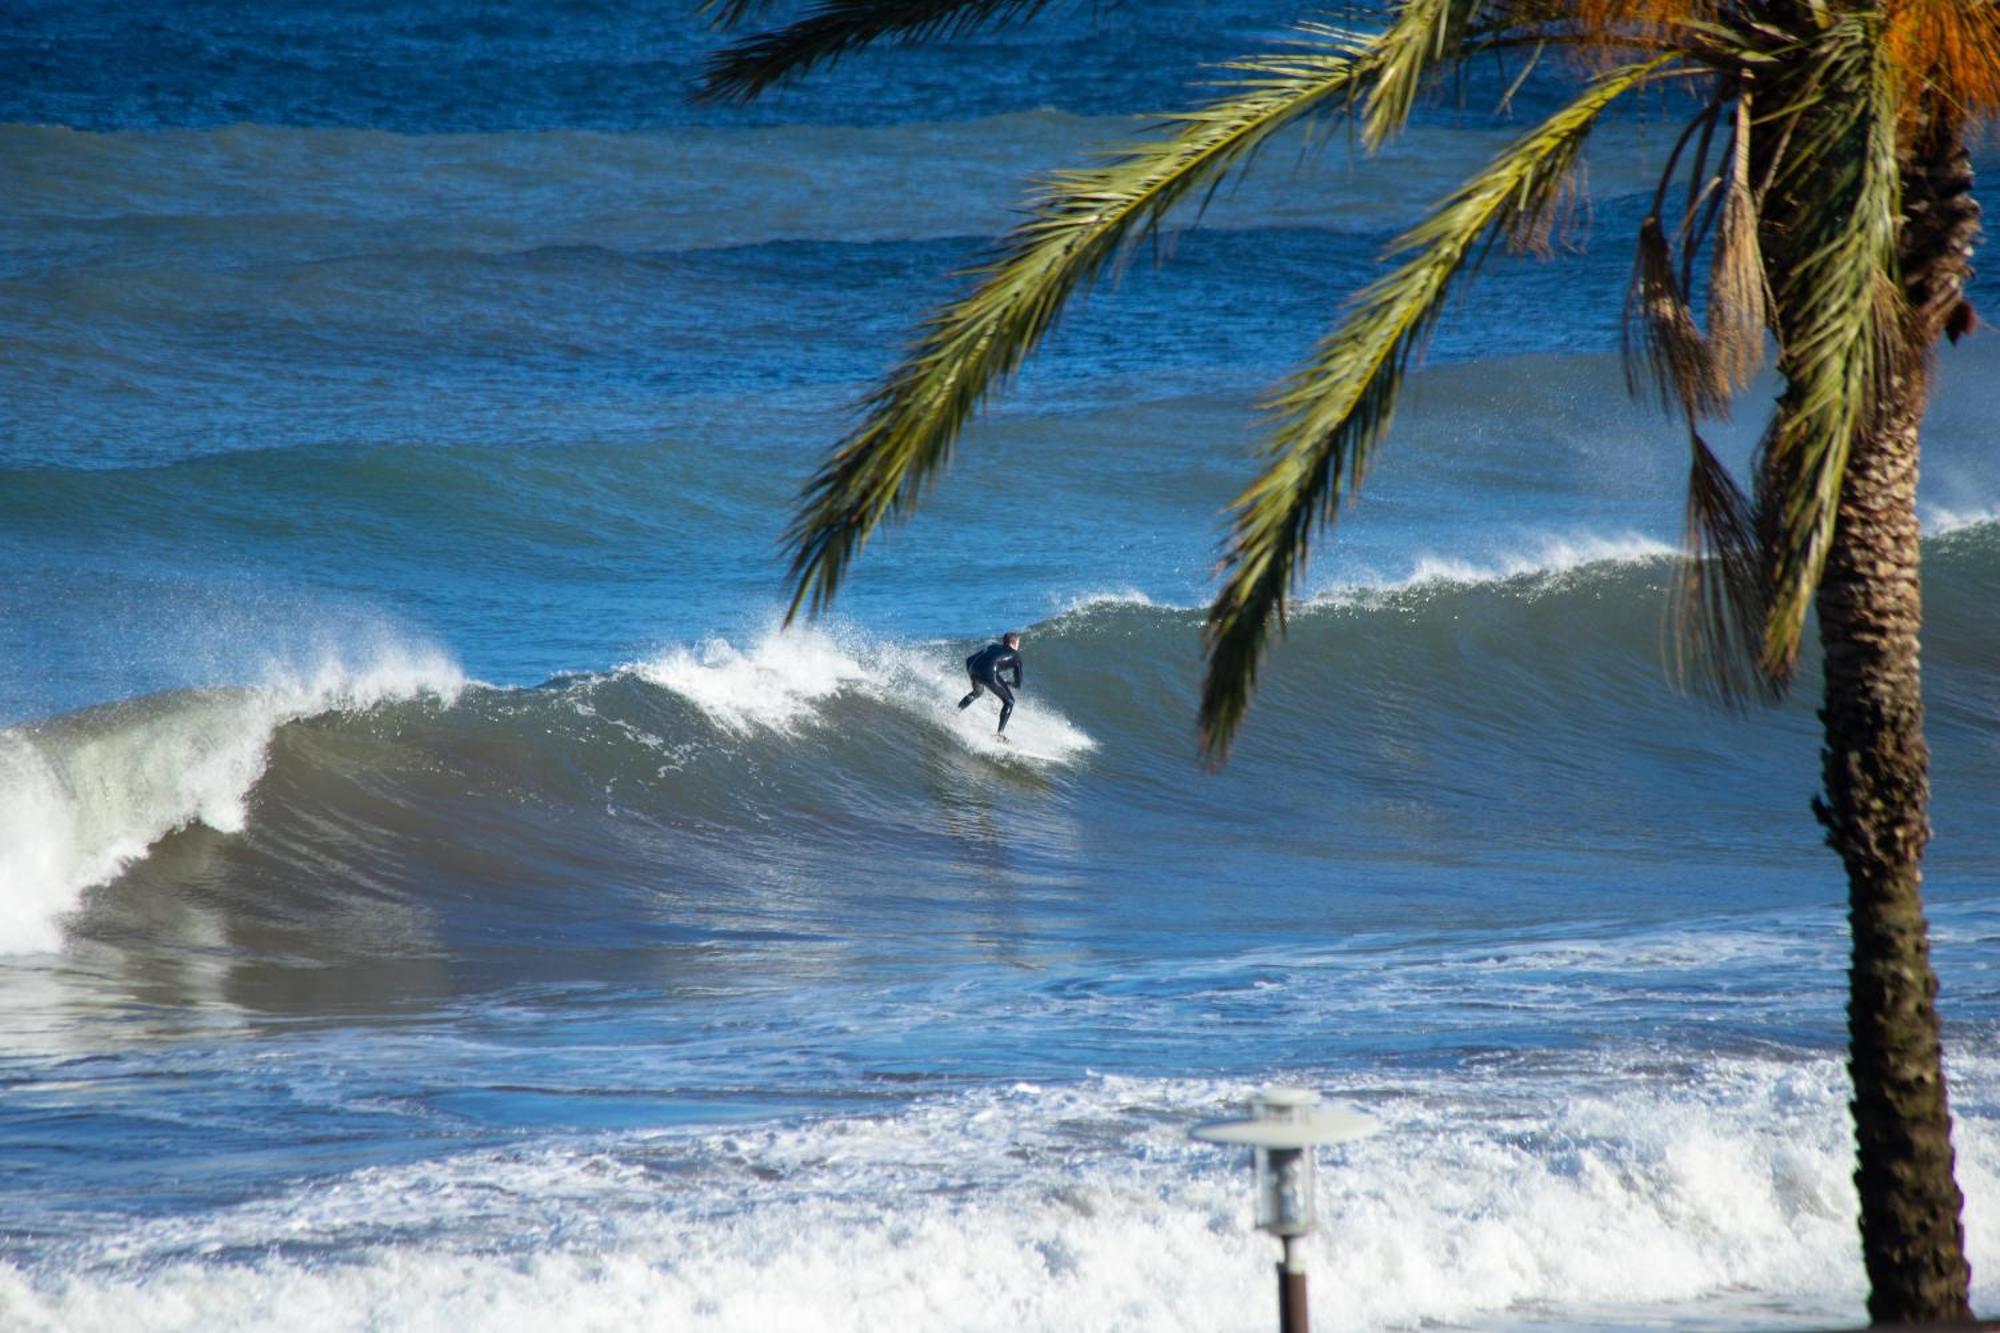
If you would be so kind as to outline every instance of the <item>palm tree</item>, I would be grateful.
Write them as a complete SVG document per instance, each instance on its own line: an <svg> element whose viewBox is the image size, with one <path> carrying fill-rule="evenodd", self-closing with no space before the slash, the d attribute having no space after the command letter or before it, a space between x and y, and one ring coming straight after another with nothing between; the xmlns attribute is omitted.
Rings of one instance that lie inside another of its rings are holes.
<svg viewBox="0 0 2000 1333"><path fill-rule="evenodd" d="M1457 283L1494 243L1539 248L1587 137L1614 103L1663 84L1687 90L1693 110L1667 160L1640 236L1626 313L1628 371L1635 390L1649 381L1685 422L1689 451L1688 546L1676 598L1682 676L1732 702L1779 695L1794 673L1810 609L1817 608L1825 678L1823 788L1812 807L1848 871L1853 942L1849 1018L1863 1252L1876 1322L1967 1320L1968 1284L1919 866L1928 837L1928 764L1918 663L1919 537L1914 501L1929 349L1974 323L1962 293L1979 227L1966 144L1969 129L2000 106L2000 5L1993 0L1382 0L1346 27L1304 22L1286 48L1230 63L1218 97L1161 121L1156 136L1042 183L1027 216L973 272L969 293L940 307L804 491L791 529L793 614L826 608L875 527L914 508L976 410L1031 354L1070 298L1187 200L1202 197L1280 132L1310 118L1350 118L1371 151L1401 131L1425 90L1479 54L1568 52L1558 64L1583 85L1573 101L1519 138L1388 248L1389 270L1351 298L1334 328L1269 402L1268 462L1232 506L1216 599L1207 614L1199 744L1211 764L1224 760L1315 537L1327 533L1388 429L1403 376ZM795 22L736 40L709 65L703 96L740 102L876 40L922 40L1034 15L1045 0L819 0ZM1783 388L1744 493L1699 434L1747 385L1773 344ZM709 0L723 26L753 20L766 0Z"/></svg>

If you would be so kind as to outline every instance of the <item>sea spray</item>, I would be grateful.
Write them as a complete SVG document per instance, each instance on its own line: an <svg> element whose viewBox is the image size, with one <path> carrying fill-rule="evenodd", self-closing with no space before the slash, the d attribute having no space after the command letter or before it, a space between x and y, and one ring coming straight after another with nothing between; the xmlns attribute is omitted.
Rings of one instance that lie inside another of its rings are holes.
<svg viewBox="0 0 2000 1333"><path fill-rule="evenodd" d="M264 771L268 746L275 729L290 721L332 712L360 711L388 701L427 695L449 704L466 684L458 668L436 650L385 646L355 662L330 653L309 665L273 664L260 686L177 691L128 701L0 732L0 882L7 890L0 907L0 953L43 953L61 946L61 918L76 906L83 889L110 879L165 835L197 822L227 834L244 830L251 791Z"/></svg>
<svg viewBox="0 0 2000 1333"><path fill-rule="evenodd" d="M613 829L678 829L682 842L613 862L621 879L673 873L692 833L716 840L701 873L748 873L740 835L781 831L804 849L836 803L844 838L922 856L910 835L1013 773L1090 783L1076 794L1110 848L1159 809L1142 842L1198 856L1200 830L1226 831L1225 806L1242 799L1298 812L1286 838L1239 848L1231 862L1242 875L1285 874L1293 855L1347 865L1387 836L1415 835L1422 857L1483 865L1502 815L1510 837L1603 854L1635 886L1752 834L1775 855L1812 854L1810 821L1772 821L1767 792L1811 789L1815 745L1803 705L1735 719L1673 699L1663 689L1658 640L1666 556L1642 545L1578 537L1511 559L1313 599L1299 609L1263 683L1251 730L1223 779L1200 774L1191 733L1202 612L1121 594L1092 596L1026 629L1027 685L1003 743L990 699L958 711L967 684L962 659L980 640L901 639L837 622L670 644L627 665L475 694L444 714L402 717L392 749L341 716L283 749L289 840L325 866L347 865L349 844L417 837L437 854L396 861L394 878L460 875L448 852L465 836L461 797L530 802L559 827L610 816ZM192 823L243 831L247 796L271 759L270 736L288 720L421 696L456 699L463 676L442 657L383 646L267 670L259 687L183 690L0 731L0 820L21 831L5 843L11 949L50 948L55 918L173 829ZM1978 598L1997 565L1983 526L1935 538L1929 654L1941 816L1961 825L1976 806L1990 707L1980 621L1953 609ZM1444 794L1489 772L1512 775L1507 789L1450 811ZM1610 743L1628 760L1594 767L1587 800L1577 799L1575 768ZM1948 888L1959 842L1941 838L1933 867ZM362 791L339 776L350 765L389 764ZM1074 813L1046 811L1029 836L1075 827ZM520 865L490 864L487 880L540 882ZM1686 797L1669 806L1638 773L1659 776ZM516 853L561 858L562 833ZM1745 740L1759 729L1797 737L1783 748ZM936 763L963 768L938 790Z"/></svg>
<svg viewBox="0 0 2000 1333"><path fill-rule="evenodd" d="M870 673L826 633L804 629L790 634L767 632L745 653L718 636L707 639L693 648L675 647L629 669L640 678L687 698L724 730L740 735L758 727L789 733L814 714L816 703L846 687L873 684Z"/></svg>
<svg viewBox="0 0 2000 1333"><path fill-rule="evenodd" d="M739 650L724 639L710 638L694 648L674 647L625 670L690 702L725 732L739 737L758 729L790 735L807 725L823 722L825 704L844 691L882 703L922 720L974 750L997 757L1066 764L1096 746L1094 741L1044 698L1024 694L1005 745L992 735L990 710L956 708L968 681L957 649L945 644L903 645L854 630L801 626L763 631L748 650ZM1059 684L1049 690L1059 698Z"/></svg>

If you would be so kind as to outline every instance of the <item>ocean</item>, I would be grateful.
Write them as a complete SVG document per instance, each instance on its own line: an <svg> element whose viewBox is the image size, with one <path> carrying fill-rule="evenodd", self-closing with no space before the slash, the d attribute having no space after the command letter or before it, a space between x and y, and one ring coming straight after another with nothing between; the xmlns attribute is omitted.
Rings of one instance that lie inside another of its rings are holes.
<svg viewBox="0 0 2000 1333"><path fill-rule="evenodd" d="M1845 880L1807 810L1819 776L1814 669L1783 705L1735 716L1670 688L1668 603L1687 466L1680 430L1626 392L1616 349L1632 241L1674 113L1656 105L1605 126L1557 258L1494 256L1436 336L1364 492L1317 559L1228 768L1196 762L1193 688L1224 507L1254 472L1259 401L1308 350L1396 232L1554 102L1553 72L1529 79L1505 114L1477 79L1372 160L1337 131L1267 150L1248 177L1099 285L974 431L923 513L874 542L832 616L785 632L782 532L797 490L929 310L1017 213L1024 185L1199 97L1216 61L1282 42L1292 7L1227 0L1052 7L1037 24L859 57L747 110L689 104L710 35L684 6L565 0L15 0L0 20L0 1188L0 1328L11 1330L1259 1330L1274 1326L1270 1240L1254 1231L1245 1162L1185 1132L1279 1083L1370 1113L1386 1132L1326 1154L1308 1264L1321 1329L1779 1328L1864 1321L1845 1067ZM2000 1302L2000 489L1994 467L2000 340L1941 350L1924 446L1925 663L1937 830L1926 868L1976 1307ZM1027 680L1004 747L989 702L956 712L967 652L1019 628ZM1776 389L1765 381L1715 441L1740 466Z"/></svg>

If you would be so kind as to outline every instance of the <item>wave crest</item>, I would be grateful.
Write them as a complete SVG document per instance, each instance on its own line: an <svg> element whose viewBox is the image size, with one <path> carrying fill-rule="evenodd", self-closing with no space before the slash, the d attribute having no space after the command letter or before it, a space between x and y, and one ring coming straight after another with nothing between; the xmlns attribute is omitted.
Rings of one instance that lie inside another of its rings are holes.
<svg viewBox="0 0 2000 1333"><path fill-rule="evenodd" d="M1419 554L1404 577L1335 585L1307 596L1305 606L1358 604L1387 595L1440 585L1468 587L1504 583L1524 578L1551 580L1594 567L1614 567L1647 564L1677 555L1674 547L1634 532L1615 536L1546 537L1531 546L1482 559Z"/></svg>
<svg viewBox="0 0 2000 1333"><path fill-rule="evenodd" d="M334 712L353 712L426 694L453 703L467 683L458 667L438 652L386 646L357 664L330 653L309 666L275 665L258 687L160 694L0 731L0 883L9 887L0 911L0 954L38 953L60 947L62 918L76 907L84 890L111 878L164 836L198 822L222 832L240 832L248 821L248 795L264 771L270 738L287 721Z"/></svg>
<svg viewBox="0 0 2000 1333"><path fill-rule="evenodd" d="M1024 693L1003 746L988 729L993 715L984 708L957 709L967 683L956 649L944 644L907 645L873 639L856 631L801 627L767 630L745 651L718 637L691 648L675 647L626 671L689 702L721 730L739 737L760 729L790 736L809 724L832 724L830 705L841 694L854 694L916 717L950 734L970 749L993 756L1066 764L1095 747L1095 741L1053 707Z"/></svg>

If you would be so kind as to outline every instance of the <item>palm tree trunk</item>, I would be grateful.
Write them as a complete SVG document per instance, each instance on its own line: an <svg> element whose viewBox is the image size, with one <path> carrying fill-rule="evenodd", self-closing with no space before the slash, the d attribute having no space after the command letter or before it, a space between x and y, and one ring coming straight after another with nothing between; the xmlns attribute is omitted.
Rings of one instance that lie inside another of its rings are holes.
<svg viewBox="0 0 2000 1333"><path fill-rule="evenodd" d="M1879 1324L1968 1319L1968 1282L1935 1000L1936 990L1921 900L1921 857L1929 837L1928 782L1917 634L1921 616L1916 515L1917 412L1898 411L1850 458L1834 546L1817 600L1826 674L1823 767L1825 798L1815 806L1848 870L1853 946L1849 1016L1863 1252L1871 1288L1869 1315Z"/></svg>
<svg viewBox="0 0 2000 1333"><path fill-rule="evenodd" d="M1919 364L1902 381L1850 458L1839 506L1835 538L1817 601L1825 666L1823 796L1814 806L1849 874L1853 951L1849 1013L1862 1241L1870 1287L1869 1314L1876 1323L1960 1322L1970 1319L1966 1263L1932 970L1921 898L1921 858L1930 836L1928 766L1918 647L1921 607L1917 517L1918 430L1926 398L1925 370ZM1917 346L1929 348L1956 313L1978 227L1969 163L1955 133L1940 126L1921 136L1905 168L1904 276Z"/></svg>

